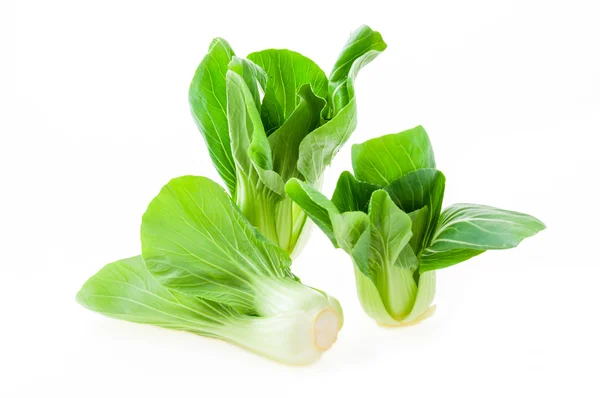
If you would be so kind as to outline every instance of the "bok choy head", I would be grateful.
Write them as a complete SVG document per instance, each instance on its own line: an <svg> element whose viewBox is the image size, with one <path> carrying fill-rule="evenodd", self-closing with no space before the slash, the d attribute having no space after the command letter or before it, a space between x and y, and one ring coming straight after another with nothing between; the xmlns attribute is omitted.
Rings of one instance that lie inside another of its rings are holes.
<svg viewBox="0 0 600 398"><path fill-rule="evenodd" d="M354 174L347 172L341 173L331 200L303 181L292 179L286 185L286 191L290 198L302 208L330 239L335 246L343 249L351 256L354 264L358 294L362 305L367 314L381 324L391 326L415 323L431 315L436 307L431 306L435 293L435 270L456 264L489 250L505 249L515 247L525 238L533 235L545 228L541 221L526 214L473 204L454 204L441 211L446 178L436 167L431 143L424 129L420 126L410 130L369 140L352 148L352 162Z"/></svg>
<svg viewBox="0 0 600 398"><path fill-rule="evenodd" d="M245 218L225 191L216 183L206 178L188 176L175 179L168 183L151 203L143 217L141 231L142 255L109 264L86 282L77 296L78 301L89 309L117 318L195 333L228 341L278 361L291 364L308 364L319 358L335 341L343 322L341 307L335 299L318 290L303 285L289 270L290 260L286 252L263 237Z"/></svg>
<svg viewBox="0 0 600 398"><path fill-rule="evenodd" d="M356 127L356 104L354 86L358 71L387 47L381 35L365 25L353 32L342 50L329 77L310 59L293 51L271 49L252 53L245 59L236 57L230 45L220 37L212 41L208 53L197 68L189 90L189 103L196 123L204 138L214 165L225 183L230 194L245 216L265 236L291 254L298 244L306 222L306 214L286 196L284 186L289 179L296 178L313 187L320 187L322 173Z"/></svg>

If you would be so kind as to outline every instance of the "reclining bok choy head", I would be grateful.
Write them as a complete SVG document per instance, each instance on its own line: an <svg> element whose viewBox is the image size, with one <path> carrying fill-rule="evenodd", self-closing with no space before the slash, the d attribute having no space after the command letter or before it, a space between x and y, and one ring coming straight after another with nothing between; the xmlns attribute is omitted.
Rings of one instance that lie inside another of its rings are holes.
<svg viewBox="0 0 600 398"><path fill-rule="evenodd" d="M141 230L142 255L109 264L86 282L77 296L78 301L89 309L120 319L187 331L228 341L278 361L291 364L308 364L315 360L334 343L343 321L341 308L337 300L319 291L301 284L288 268L291 262L287 253L279 247L265 239L246 219L220 186L207 178L188 176L171 180L150 204L143 218Z"/></svg>
<svg viewBox="0 0 600 398"><path fill-rule="evenodd" d="M292 179L286 185L286 192L311 218L331 240L333 244L349 253L353 260L359 299L366 313L382 325L401 326L418 322L433 314L435 306L431 306L435 293L435 270L459 263L488 250L513 248L525 238L533 235L545 228L543 223L532 216L482 205L466 204L454 204L441 211L446 178L436 167L432 148L425 130L420 126L410 130L369 140L352 148L352 162L354 173L345 172L341 174L331 201L303 181Z"/></svg>
<svg viewBox="0 0 600 398"><path fill-rule="evenodd" d="M323 171L356 127L356 104L354 92L354 82L359 70L387 47L381 35L363 25L351 35L338 58L329 77L313 61L294 51L271 49L252 53L245 59L236 57L230 45L220 37L212 41L208 53L197 68L189 90L189 103L196 123L204 138L214 165L225 183L234 201L248 219L265 236L291 254L299 244L307 216L285 194L284 184L291 178L300 179L310 186L319 188Z"/></svg>

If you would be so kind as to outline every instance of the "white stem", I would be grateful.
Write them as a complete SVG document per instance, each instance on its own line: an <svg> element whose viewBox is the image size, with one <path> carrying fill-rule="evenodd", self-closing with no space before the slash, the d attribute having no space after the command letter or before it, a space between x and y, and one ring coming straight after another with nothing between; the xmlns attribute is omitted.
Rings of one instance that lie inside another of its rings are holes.
<svg viewBox="0 0 600 398"><path fill-rule="evenodd" d="M219 328L218 335L222 338L259 354L283 363L294 365L307 365L317 360L327 350L333 345L337 338L341 322L340 316L332 306L327 308L314 308L307 310L297 310L268 317L246 317L237 321L231 325Z"/></svg>

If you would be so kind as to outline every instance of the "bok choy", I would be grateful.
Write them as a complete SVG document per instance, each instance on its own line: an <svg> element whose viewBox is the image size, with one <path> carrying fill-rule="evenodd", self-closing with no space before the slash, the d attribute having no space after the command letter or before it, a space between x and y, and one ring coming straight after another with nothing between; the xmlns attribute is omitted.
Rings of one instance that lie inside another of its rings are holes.
<svg viewBox="0 0 600 398"><path fill-rule="evenodd" d="M77 295L78 301L89 309L116 318L190 332L229 341L265 356L289 364L308 364L319 358L335 341L344 319L338 301L320 291L301 284L289 269L291 261L286 252L263 237L247 220L220 185L206 178L187 176L171 180L151 203L143 217L141 231L142 255L109 264L88 280Z"/></svg>
<svg viewBox="0 0 600 398"><path fill-rule="evenodd" d="M420 126L410 130L369 140L352 148L352 163L354 174L346 171L340 175L331 201L303 180L291 179L286 185L286 191L290 198L299 205L330 239L335 247L341 248L351 256L354 266L358 295L365 312L382 325L399 326L418 322L433 314L435 307L431 305L435 296L436 270L454 265L489 250L508 249L516 246L523 240L546 228L540 220L526 214L473 204L454 204L441 211L446 178L436 167L431 143L424 129Z"/></svg>
<svg viewBox="0 0 600 398"><path fill-rule="evenodd" d="M387 47L379 33L363 25L351 35L339 56L329 77L310 59L298 53L288 50L270 49L249 54L246 59L236 57L228 42L220 38L214 39L207 54L197 68L189 89L189 102L194 119L204 138L214 165L235 202L249 221L265 236L291 254L298 245L307 220L305 213L285 195L285 183L292 178L296 178L315 188L319 188L324 170L356 127L355 79L360 70Z"/></svg>

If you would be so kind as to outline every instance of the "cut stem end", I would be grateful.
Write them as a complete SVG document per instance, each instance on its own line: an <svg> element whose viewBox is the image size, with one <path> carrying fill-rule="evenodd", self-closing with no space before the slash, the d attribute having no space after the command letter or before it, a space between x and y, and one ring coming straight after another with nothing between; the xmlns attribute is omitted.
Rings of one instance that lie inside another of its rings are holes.
<svg viewBox="0 0 600 398"><path fill-rule="evenodd" d="M340 321L336 312L331 309L325 309L319 313L315 319L314 326L314 341L317 348L324 351L330 348L336 342L339 329Z"/></svg>

